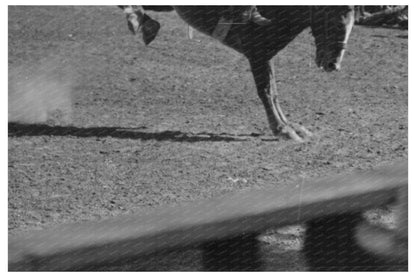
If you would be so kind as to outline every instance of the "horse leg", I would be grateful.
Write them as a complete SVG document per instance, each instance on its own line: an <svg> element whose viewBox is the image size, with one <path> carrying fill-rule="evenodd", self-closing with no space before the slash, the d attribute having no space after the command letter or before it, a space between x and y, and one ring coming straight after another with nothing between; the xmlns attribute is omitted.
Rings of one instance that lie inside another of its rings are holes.
<svg viewBox="0 0 416 277"><path fill-rule="evenodd" d="M128 29L133 33L131 34L136 34L139 30L139 28L143 21L145 13L143 8L140 6L136 6L125 5L121 6L117 6L126 14L127 23L128 25Z"/></svg>
<svg viewBox="0 0 416 277"><path fill-rule="evenodd" d="M301 142L306 138L312 136L311 132L301 125L289 123L281 109L278 97L275 75L273 65L271 60L259 59L249 58L252 73L256 84L258 94L264 106L270 127L275 136L282 135L290 139Z"/></svg>
<svg viewBox="0 0 416 277"><path fill-rule="evenodd" d="M122 9L126 15L127 22L129 30L134 34L138 33L140 30L142 33L142 37L145 44L146 45L153 41L157 34L160 28L160 23L153 19L148 16L145 12L144 8L141 6L117 6Z"/></svg>

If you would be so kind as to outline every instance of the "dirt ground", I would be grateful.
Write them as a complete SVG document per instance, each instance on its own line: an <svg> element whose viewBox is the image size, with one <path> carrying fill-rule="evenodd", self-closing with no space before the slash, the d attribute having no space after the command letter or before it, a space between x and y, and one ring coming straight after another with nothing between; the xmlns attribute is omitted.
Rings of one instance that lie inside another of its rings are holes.
<svg viewBox="0 0 416 277"><path fill-rule="evenodd" d="M326 73L319 71L313 63L314 51L313 39L307 29L278 55L275 64L282 107L290 120L302 124L316 135L312 140L301 144L273 137L268 127L263 106L258 98L248 63L242 56L209 37L196 33L193 41L187 38L187 26L173 13L151 13L162 25L159 35L150 46L144 47L140 37L129 34L123 13L116 7L76 7L64 6L14 7L9 8L9 120L20 123L9 123L8 148L8 226L10 235L48 228L64 223L99 220L123 214L138 213L163 205L175 205L243 190L284 186L305 180L358 169L366 169L408 158L408 30L354 26L341 73ZM293 226L283 229L271 230L261 237L266 270L307 270L300 254L303 230L301 226ZM149 258L109 270L199 270L199 251L187 251L154 258ZM378 211L373 217L381 217L389 211Z"/></svg>

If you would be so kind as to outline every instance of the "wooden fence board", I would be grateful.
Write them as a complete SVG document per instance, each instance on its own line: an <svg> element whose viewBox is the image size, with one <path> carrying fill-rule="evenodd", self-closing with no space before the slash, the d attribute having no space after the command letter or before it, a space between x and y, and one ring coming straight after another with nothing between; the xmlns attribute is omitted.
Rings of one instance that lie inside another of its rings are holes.
<svg viewBox="0 0 416 277"><path fill-rule="evenodd" d="M383 205L392 201L400 186L407 186L408 178L408 161L368 172L358 172L318 179L300 184L267 190L255 190L233 194L218 198L176 207L164 207L146 214L123 216L98 222L84 223L64 225L50 230L38 231L25 235L9 237L9 270L67 270L76 269L91 264L99 264L150 253L165 249L191 247L199 245L205 242L239 235L243 233L257 233L269 228L300 223L315 218L335 214L364 210Z"/></svg>

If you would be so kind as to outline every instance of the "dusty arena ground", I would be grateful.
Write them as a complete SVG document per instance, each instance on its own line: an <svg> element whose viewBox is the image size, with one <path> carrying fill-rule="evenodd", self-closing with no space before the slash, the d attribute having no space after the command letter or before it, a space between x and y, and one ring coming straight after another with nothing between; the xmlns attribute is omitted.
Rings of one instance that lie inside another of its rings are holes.
<svg viewBox="0 0 416 277"><path fill-rule="evenodd" d="M175 205L243 190L284 186L305 180L358 169L366 169L408 158L408 30L355 26L341 72L330 74L319 71L313 63L314 51L313 40L308 29L278 55L275 64L282 107L290 120L302 124L316 135L311 141L301 144L273 137L268 127L263 106L258 98L248 63L242 56L208 37L196 32L194 40L187 39L187 26L173 13L150 13L163 24L159 35L150 46L144 47L140 37L129 34L123 13L117 7L9 7L9 122L8 153L8 226L10 235L48 228L64 223L100 220L118 215L144 212L163 205ZM302 226L293 226L285 229L271 230L261 237L267 270L306 270L300 251L302 242ZM154 258L147 258L108 270L197 270L201 268L199 251L187 251ZM375 219L389 212L384 210L372 214Z"/></svg>

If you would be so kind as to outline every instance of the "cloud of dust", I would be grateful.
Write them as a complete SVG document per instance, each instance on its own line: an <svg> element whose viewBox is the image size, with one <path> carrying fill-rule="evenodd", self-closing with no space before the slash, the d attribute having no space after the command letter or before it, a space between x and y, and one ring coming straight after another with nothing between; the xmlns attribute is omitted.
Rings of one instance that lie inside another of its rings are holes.
<svg viewBox="0 0 416 277"><path fill-rule="evenodd" d="M49 59L49 60L41 62L34 66L21 66L9 68L8 85L8 122L31 123L44 123L51 120L56 123L61 124L69 124L72 120L72 105L71 94L74 81L74 76L71 72L72 70L60 62Z"/></svg>

